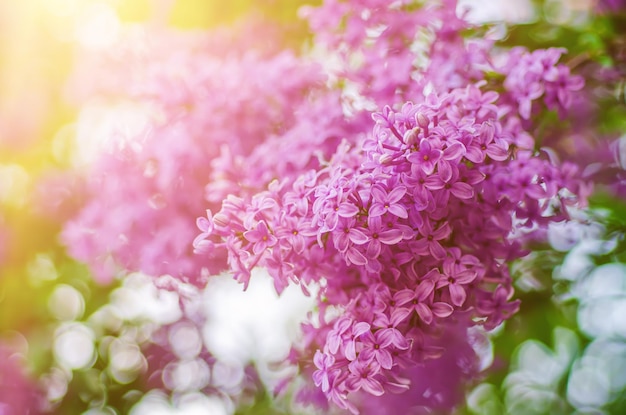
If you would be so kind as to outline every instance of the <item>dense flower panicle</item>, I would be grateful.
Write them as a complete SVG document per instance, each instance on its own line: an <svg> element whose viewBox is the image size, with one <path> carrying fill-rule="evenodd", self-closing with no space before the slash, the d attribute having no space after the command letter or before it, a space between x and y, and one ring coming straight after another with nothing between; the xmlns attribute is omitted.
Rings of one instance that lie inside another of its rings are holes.
<svg viewBox="0 0 626 415"><path fill-rule="evenodd" d="M226 198L219 209L201 221L202 235L195 240L196 250L226 249L234 277L246 285L255 266L267 267L279 293L291 280L305 288L312 283L321 284L319 324L305 327L304 349L315 351L313 381L335 406L358 413L357 396L377 396L409 390L410 381L403 377L407 370L441 356L444 350L430 345L445 330L461 321L483 324L488 329L494 328L517 310L507 263L526 254L523 240L552 222L567 219L567 208L587 196L575 165L560 162L547 151L537 151L532 135L531 116L542 108L534 104L543 98L546 109L556 109L562 116L571 102L571 93L582 88L581 78L570 75L568 67L557 63L563 51L556 48L529 53L520 48L488 57L489 42L467 42L459 33L468 25L456 17L445 20L446 8L404 10L404 4L357 5L349 2L329 2L311 14L318 37L348 54L365 45L363 66L346 68L343 75L368 89L365 98L382 106L372 117L374 124L371 134L364 134L362 117L355 116L333 138L320 127L321 139L316 146L299 147L301 163L291 163L265 191ZM375 58L389 62L390 57L375 50L379 47L388 51L392 38L414 43L417 31L398 25L408 32L394 35L391 24L373 38L370 32L377 20L400 16L414 22L429 15L442 26L433 28L434 38L430 44L430 62L421 70L415 63L417 56L403 48L408 71L399 80L389 76L385 68L376 67ZM500 94L487 88L488 72L502 75L504 88ZM292 160L294 155L280 151L260 153L271 162L283 157ZM295 148L312 137L290 135L289 148ZM346 17L344 33L334 32L339 22L322 16ZM382 105L408 95L415 101L392 107ZM326 316L329 305L340 310L340 317ZM263 172L231 182L240 183L262 176ZM464 59L450 59L450 49ZM238 165L243 167L249 159L242 158ZM337 137L346 137L338 146Z"/></svg>
<svg viewBox="0 0 626 415"><path fill-rule="evenodd" d="M226 203L213 217L212 243L228 248L236 278L246 282L254 266L266 266L281 288L288 279L305 285L314 280L323 285L320 300L343 307L343 317L325 322L331 330L322 330L314 342L321 350L315 377L330 399L342 408L353 409L346 397L360 390L378 396L402 383L397 371L434 356L417 346L421 338L467 314L490 329L498 325L518 308L519 301L511 301L511 280L506 263L526 254L522 247L523 237L534 229L567 218L567 207L580 189L552 160L531 148L515 147L515 133L506 130L507 122L495 108L464 104L468 100L473 102L481 95L480 84L426 97L421 104L407 103L397 112L388 107L373 116L376 123L372 134L355 147L345 142L330 161L316 172L271 185L268 190L236 204ZM295 246L284 227L295 223L305 224L296 233L304 238L304 246L320 246L323 264ZM217 217L228 217L228 226L217 226ZM489 102L497 102L498 97L485 91ZM298 206L296 194L307 200Z"/></svg>
<svg viewBox="0 0 626 415"><path fill-rule="evenodd" d="M373 1L369 2L327 1L319 8L305 8L303 14L307 17L319 43L338 54L344 61L338 76L352 81L364 99L381 107L386 104L397 104L412 99L426 88L434 87L437 91L463 87L497 74L506 76L504 86L509 97L503 97L525 120L530 117L532 102L543 95L547 108L557 110L562 117L570 104L572 92L579 91L583 85L582 77L570 75L568 66L556 63L565 50L561 48L551 48L530 53L520 46L502 54L493 53L494 41L487 36L482 38L467 38L461 33L474 27L457 14L457 0L427 1L421 8L412 1L400 2ZM490 92L485 102L468 101L468 105L489 105L494 93Z"/></svg>

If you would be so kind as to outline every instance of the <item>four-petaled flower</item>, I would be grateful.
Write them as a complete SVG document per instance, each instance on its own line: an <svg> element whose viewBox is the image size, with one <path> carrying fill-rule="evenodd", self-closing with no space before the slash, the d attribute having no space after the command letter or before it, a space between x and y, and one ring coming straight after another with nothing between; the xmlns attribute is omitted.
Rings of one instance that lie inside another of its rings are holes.
<svg viewBox="0 0 626 415"><path fill-rule="evenodd" d="M438 273L434 270L424 277L429 278L422 281L415 290L407 289L399 291L397 295L398 301L398 306L407 308L412 311L414 310L423 322L430 325L433 321L434 316L444 318L450 316L453 311L453 307L445 302L433 302L435 284L431 278Z"/></svg>
<svg viewBox="0 0 626 415"><path fill-rule="evenodd" d="M408 218L408 213L406 207L400 202L406 192L406 188L403 186L394 187L389 193L385 189L378 185L374 185L371 189L372 200L372 204L369 210L370 217L380 216L388 212L400 218Z"/></svg>
<svg viewBox="0 0 626 415"><path fill-rule="evenodd" d="M422 139L419 144L419 150L411 153L407 157L408 161L417 165L427 174L432 174L437 164L443 153L442 150L432 147L430 143L427 139Z"/></svg>
<svg viewBox="0 0 626 415"><path fill-rule="evenodd" d="M381 382L377 376L380 370L380 365L375 361L364 362L359 360L354 360L348 367L352 375L348 380L349 387L355 390L363 389L365 391L375 396L381 396L385 392Z"/></svg>
<svg viewBox="0 0 626 415"><path fill-rule="evenodd" d="M265 221L259 221L254 229L246 231L243 235L249 242L253 243L253 247L252 249L253 253L258 255L268 248L276 245L277 241L276 237L271 233Z"/></svg>

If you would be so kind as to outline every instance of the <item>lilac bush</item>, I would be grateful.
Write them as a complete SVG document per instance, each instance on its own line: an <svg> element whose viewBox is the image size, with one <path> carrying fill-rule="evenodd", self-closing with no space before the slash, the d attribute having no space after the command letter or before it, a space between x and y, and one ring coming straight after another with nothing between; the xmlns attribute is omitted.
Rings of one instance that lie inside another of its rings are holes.
<svg viewBox="0 0 626 415"><path fill-rule="evenodd" d="M297 394L301 402L365 413L394 413L413 406L450 410L463 399L463 386L481 371L469 330L478 325L490 331L517 312L521 302L515 296L509 265L528 254L530 244L544 239L549 224L568 220L571 207L584 207L590 190L579 164L560 160L559 151L544 147L538 137L542 115L554 112L563 120L584 83L562 60L565 49L502 48L479 27L467 23L454 0L419 2L327 1L320 7L302 9L313 30L313 48L337 65L327 70L315 55L272 50L257 53L206 38L154 39L146 50L133 50L131 41L103 62L131 61L129 75L104 77L82 93L114 100L125 99L151 107L154 115L139 136L119 137L88 169L86 203L64 228L63 240L72 256L88 263L99 280L110 280L118 270L139 271L155 276L166 274L202 286L210 274L227 271L246 288L255 268L267 268L278 294L294 283L318 303L290 357L310 384ZM441 369L454 374L425 385L424 375Z"/></svg>

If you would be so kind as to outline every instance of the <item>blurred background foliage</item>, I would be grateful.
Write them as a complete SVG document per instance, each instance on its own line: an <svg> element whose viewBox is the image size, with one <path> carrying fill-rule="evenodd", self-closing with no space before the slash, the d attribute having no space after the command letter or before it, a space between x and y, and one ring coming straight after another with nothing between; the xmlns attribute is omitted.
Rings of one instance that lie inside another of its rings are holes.
<svg viewBox="0 0 626 415"><path fill-rule="evenodd" d="M159 339L185 315L181 310L162 320L145 311L124 312L124 302L138 301L127 290L147 290L156 298L167 297L138 276L104 286L95 283L84 266L67 257L58 240L59 218L42 211L38 198L52 196L40 192L37 184L51 173L71 167L61 137L76 118L78 109L67 98L65 85L75 63L76 49L97 41L98 29L104 34L122 24L153 24L187 30L199 30L234 24L247 16L263 19L281 29L286 47L298 48L310 36L305 23L296 17L302 0L234 0L229 2L197 0L25 0L0 3L0 258L0 344L16 351L25 369L23 376L32 380L47 398L43 408L53 414L128 414L149 390L163 386L161 372L167 363L177 359ZM522 306L518 314L491 335L495 356L493 366L468 395L467 406L458 413L487 414L626 414L626 325L620 320L626 311L626 205L621 193L603 187L599 177L597 189L577 235L567 249L556 249L554 245L537 246L532 255L512 266ZM594 14L596 1L534 0L525 18L493 23L504 34L498 44L508 47L522 44L528 48L564 47L574 72L585 75L596 105L589 124L597 127L590 140L603 146L626 132L626 12ZM297 412L272 399L252 364L242 376L241 400L233 403L237 414L285 414ZM87 344L84 349L63 352L63 343L71 335ZM606 69L613 72L608 78L594 76ZM180 299L169 299L169 303L176 310Z"/></svg>

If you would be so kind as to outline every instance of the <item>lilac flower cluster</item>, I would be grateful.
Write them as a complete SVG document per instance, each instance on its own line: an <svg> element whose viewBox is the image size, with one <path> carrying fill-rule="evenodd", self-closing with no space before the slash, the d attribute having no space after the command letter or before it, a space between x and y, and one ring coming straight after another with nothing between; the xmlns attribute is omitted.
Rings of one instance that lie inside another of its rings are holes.
<svg viewBox="0 0 626 415"><path fill-rule="evenodd" d="M341 8L343 15L380 16L379 11L417 18L424 12L441 19L429 48L431 61L422 70L412 64L401 84L367 59L377 59L376 53L364 52L366 64L357 68L346 67L344 75L364 87L359 93L379 105L399 99L405 103L372 114L375 124L371 133L365 135L357 128L314 170L293 171L270 183L265 192L227 197L219 211L197 221L202 232L193 243L199 253L227 249L229 269L245 287L255 266L267 267L279 293L292 281L305 289L313 283L320 286L318 323L305 326L303 351L315 350L313 380L330 402L356 413L363 394L375 396L406 391L411 387L405 371L441 355L436 340L447 326L479 324L490 330L517 311L520 301L514 301L508 263L527 254L523 242L543 232L550 222L568 219L568 207L585 200L588 189L581 181L577 165L559 162L553 152L536 149L531 116L545 109L556 109L562 117L571 102L572 93L582 88L582 80L557 61L564 50L552 49L528 52L520 48L489 55L486 42L467 42L459 33L468 25L457 17L446 19L446 8L404 10L382 5L365 13L354 3L329 2L313 14ZM368 18L348 20L343 34L326 34L323 39L353 52L395 38L385 30L376 39L368 39L366 28L375 23ZM312 21L326 28L334 21L322 19ZM455 50L462 59L452 60L445 50ZM412 62L417 57L404 48L405 59ZM365 70L378 84L360 78ZM412 94L414 102L403 98Z"/></svg>
<svg viewBox="0 0 626 415"><path fill-rule="evenodd" d="M237 280L247 284L253 266L267 267L279 292L291 281L305 285L315 282L322 284L320 301L342 307L342 315L321 328L315 341L323 348L315 354L314 382L340 407L353 409L346 396L361 390L377 396L406 387L397 372L433 356L418 346L442 324L467 316L491 329L516 311L519 301L510 301L512 291L507 262L525 255L520 239L511 235L567 218L567 207L576 201L580 187L575 166L558 166L517 140L519 132L506 126L506 118L499 117L496 92L483 92L477 84L445 93L428 95L421 104L406 103L398 112L388 107L372 116L376 123L372 134L357 147L344 143L327 165L314 172L270 184L269 189L246 200L231 195L217 214L198 220L203 233L195 242L199 248L207 237L229 251L229 265Z"/></svg>

